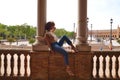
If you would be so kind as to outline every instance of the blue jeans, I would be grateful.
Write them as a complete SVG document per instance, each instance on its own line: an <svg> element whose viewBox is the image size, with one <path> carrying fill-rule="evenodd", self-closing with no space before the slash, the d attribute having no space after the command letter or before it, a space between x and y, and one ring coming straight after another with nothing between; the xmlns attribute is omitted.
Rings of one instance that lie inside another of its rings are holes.
<svg viewBox="0 0 120 80"><path fill-rule="evenodd" d="M62 44L66 41L68 44L69 45L73 44L72 43L67 36L64 35L59 41L60 42L55 42L51 44L52 50L56 51L57 52L62 54L64 58L64 61L66 65L69 65L68 56L68 54L63 47L60 47L64 45Z"/></svg>

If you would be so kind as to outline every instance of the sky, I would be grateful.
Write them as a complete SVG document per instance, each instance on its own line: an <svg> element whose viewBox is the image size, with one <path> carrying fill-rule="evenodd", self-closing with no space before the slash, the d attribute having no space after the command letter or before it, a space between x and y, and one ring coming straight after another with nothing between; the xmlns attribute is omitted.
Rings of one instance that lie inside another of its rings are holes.
<svg viewBox="0 0 120 80"><path fill-rule="evenodd" d="M26 23L33 26L37 26L37 0L0 0L0 23L2 23L8 25L20 25ZM111 28L116 29L120 23L120 10L119 8L120 0L88 0L88 2L87 17L89 18L88 27L90 30L91 28L91 23L92 25L92 29L97 30L110 29L110 20L112 17L113 21L113 27ZM56 27L59 28L63 28L69 31L73 31L74 29L74 24L75 22L75 27L77 27L77 23L78 9L78 5L77 1L79 0L47 0L47 21L54 21L56 23Z"/></svg>

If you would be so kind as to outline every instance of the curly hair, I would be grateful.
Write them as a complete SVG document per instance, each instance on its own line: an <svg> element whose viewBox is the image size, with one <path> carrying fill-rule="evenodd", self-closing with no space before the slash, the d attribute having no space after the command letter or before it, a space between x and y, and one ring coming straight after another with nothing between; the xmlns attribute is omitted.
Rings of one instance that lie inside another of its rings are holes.
<svg viewBox="0 0 120 80"><path fill-rule="evenodd" d="M55 23L51 21L49 23L48 21L45 25L45 29L46 31L50 31L51 30L54 25L55 27Z"/></svg>

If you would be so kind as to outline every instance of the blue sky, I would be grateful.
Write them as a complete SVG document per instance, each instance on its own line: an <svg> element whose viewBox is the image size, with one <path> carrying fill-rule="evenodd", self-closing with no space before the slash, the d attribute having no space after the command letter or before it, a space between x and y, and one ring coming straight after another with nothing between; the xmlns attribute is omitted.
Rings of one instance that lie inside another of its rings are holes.
<svg viewBox="0 0 120 80"><path fill-rule="evenodd" d="M37 26L37 0L0 0L0 22L4 24L11 25L13 25L27 23L34 26ZM110 19L113 18L113 29L116 29L120 23L120 10L119 8L120 0L88 0L88 17L89 19L88 28L90 28L92 23L93 27L93 29L97 30L102 29L110 29ZM48 0L47 11L47 21L54 21L56 23L56 27L59 28L65 28L67 30L73 31L73 24L75 23L77 28L77 14L78 16L77 7L77 0Z"/></svg>

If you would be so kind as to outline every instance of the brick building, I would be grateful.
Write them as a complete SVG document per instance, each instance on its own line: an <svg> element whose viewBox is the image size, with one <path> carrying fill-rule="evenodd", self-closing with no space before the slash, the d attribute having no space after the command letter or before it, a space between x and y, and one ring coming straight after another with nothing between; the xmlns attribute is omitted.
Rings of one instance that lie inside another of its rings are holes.
<svg viewBox="0 0 120 80"><path fill-rule="evenodd" d="M93 31L90 30L89 32L89 36L93 35L92 36L92 37L97 38L109 39L110 37L110 30L91 30ZM120 27L118 25L117 29L112 29L112 39L115 39L120 38Z"/></svg>

